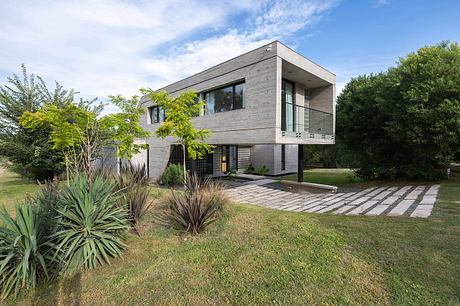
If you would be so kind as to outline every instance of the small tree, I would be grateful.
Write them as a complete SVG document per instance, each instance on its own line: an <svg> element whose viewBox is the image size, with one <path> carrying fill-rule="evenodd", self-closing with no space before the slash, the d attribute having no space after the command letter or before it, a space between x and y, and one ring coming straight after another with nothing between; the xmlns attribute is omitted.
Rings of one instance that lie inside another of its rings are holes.
<svg viewBox="0 0 460 306"><path fill-rule="evenodd" d="M192 118L198 116L205 105L205 102L199 100L197 94L193 91L181 93L177 98L170 97L166 91L156 92L150 89L141 89L141 92L145 95L159 107L165 111L166 115L166 119L156 131L156 135L163 139L169 136L175 137L182 146L183 150L183 165L184 173L186 173L186 150L192 159L203 158L205 154L213 152L214 146L206 143L206 139L210 136L211 132L207 129L198 129L193 126ZM186 175L184 175L184 184L186 180Z"/></svg>
<svg viewBox="0 0 460 306"><path fill-rule="evenodd" d="M67 180L69 180L70 173L84 172L88 175L91 170L91 163L95 156L97 141L98 137L97 114L94 110L89 110L81 104L77 105L69 101L63 105L59 106L47 104L41 109L35 112L26 112L20 117L20 122L23 127L34 130L46 127L51 129L49 141L53 142L53 148L63 152L66 168Z"/></svg>
<svg viewBox="0 0 460 306"><path fill-rule="evenodd" d="M134 97L129 100L119 96L110 96L112 102L122 110L118 113L106 115L98 120L98 116L103 109L104 105L91 106L94 101L88 102L82 101L78 104L68 102L59 107L55 105L46 105L41 109L35 112L25 112L21 117L20 122L22 126L31 129L37 129L47 125L51 130L50 139L54 149L62 151L65 157L67 179L73 174L82 172L91 179L93 170L92 162L100 157L102 148L112 146L118 146L118 157L131 159L133 155L139 152L145 145L134 144L135 138L146 138L150 134L139 127L139 117L143 110L137 108L138 98Z"/></svg>
<svg viewBox="0 0 460 306"><path fill-rule="evenodd" d="M109 96L112 103L120 108L121 112L107 115L100 119L100 124L103 130L109 134L114 143L112 143L118 147L117 155L121 158L126 158L129 160L142 149L146 149L146 144L136 144L135 139L145 138L149 136L150 133L142 129L139 123L139 118L145 111L144 109L138 107L139 99L136 95L130 99L126 99L120 95L115 96Z"/></svg>

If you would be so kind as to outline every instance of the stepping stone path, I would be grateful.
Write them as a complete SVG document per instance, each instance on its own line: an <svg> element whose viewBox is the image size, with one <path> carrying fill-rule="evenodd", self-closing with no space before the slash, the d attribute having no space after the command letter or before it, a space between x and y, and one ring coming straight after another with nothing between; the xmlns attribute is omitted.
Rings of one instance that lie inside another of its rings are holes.
<svg viewBox="0 0 460 306"><path fill-rule="evenodd" d="M440 185L424 186L373 187L356 192L339 193L301 194L282 190L276 183L276 181L269 179L263 179L261 180L246 182L234 182L230 181L225 183L229 195L233 200L237 202L254 204L270 208L299 212L325 213L355 215L363 215L376 216L380 215L395 216L408 216L413 217L426 218L430 216L434 205L436 201Z"/></svg>

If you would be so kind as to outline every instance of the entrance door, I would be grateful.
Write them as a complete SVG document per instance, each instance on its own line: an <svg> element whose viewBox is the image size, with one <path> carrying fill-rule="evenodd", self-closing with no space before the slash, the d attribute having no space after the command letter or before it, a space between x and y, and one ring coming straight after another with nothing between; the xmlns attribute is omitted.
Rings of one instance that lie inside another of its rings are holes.
<svg viewBox="0 0 460 306"><path fill-rule="evenodd" d="M221 172L224 173L228 172L229 168L228 170L229 153L228 146L222 146L221 149Z"/></svg>
<svg viewBox="0 0 460 306"><path fill-rule="evenodd" d="M221 147L221 170L224 174L225 173L231 170L238 170L238 146L234 145L225 145Z"/></svg>

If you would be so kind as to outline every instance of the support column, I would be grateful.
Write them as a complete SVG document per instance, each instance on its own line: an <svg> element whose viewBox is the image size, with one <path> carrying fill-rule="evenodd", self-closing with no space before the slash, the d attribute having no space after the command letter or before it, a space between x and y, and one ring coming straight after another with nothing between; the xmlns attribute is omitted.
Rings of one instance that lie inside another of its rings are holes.
<svg viewBox="0 0 460 306"><path fill-rule="evenodd" d="M303 182L304 180L304 171L303 173L304 167L304 146L303 144L299 144L298 147L298 182Z"/></svg>

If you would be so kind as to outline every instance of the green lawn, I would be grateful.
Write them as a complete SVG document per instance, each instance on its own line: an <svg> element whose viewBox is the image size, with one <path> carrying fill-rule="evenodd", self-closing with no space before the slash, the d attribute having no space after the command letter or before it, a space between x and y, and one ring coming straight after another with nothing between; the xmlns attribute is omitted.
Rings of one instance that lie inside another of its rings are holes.
<svg viewBox="0 0 460 306"><path fill-rule="evenodd" d="M197 237L185 237L152 224L150 216L144 223L150 226L143 237L128 235L129 248L122 259L113 260L113 264L54 283L43 286L34 292L6 301L11 304L81 304L85 305L130 304L189 304L194 305L217 304L298 304L383 305L387 304L412 305L459 305L460 299L460 176L442 183L439 200L435 207L433 216L428 219L416 219L401 217L342 216L284 212L247 205L232 205L223 219L209 228L207 232Z"/></svg>
<svg viewBox="0 0 460 306"><path fill-rule="evenodd" d="M38 185L28 180L20 178L17 174L12 173L6 170L0 168L0 207L3 205L10 212L14 211L15 202L16 203L24 198L26 194L32 194L38 189Z"/></svg>

